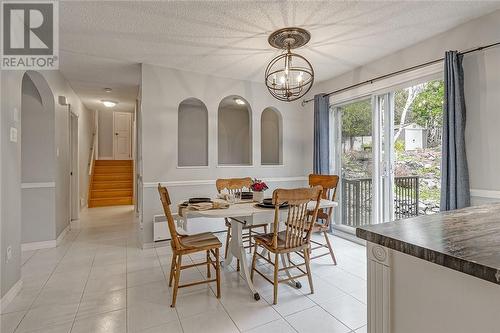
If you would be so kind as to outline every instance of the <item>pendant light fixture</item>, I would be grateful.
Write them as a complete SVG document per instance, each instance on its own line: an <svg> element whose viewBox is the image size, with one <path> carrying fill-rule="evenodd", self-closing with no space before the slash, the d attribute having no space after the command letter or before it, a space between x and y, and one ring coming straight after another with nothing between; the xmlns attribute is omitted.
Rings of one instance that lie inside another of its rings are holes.
<svg viewBox="0 0 500 333"><path fill-rule="evenodd" d="M276 48L284 50L284 52L272 60L268 65L265 72L265 83L270 93L279 100L288 102L296 100L305 95L311 88L314 81L314 71L309 61L304 57L290 51L307 44L311 37L310 33L305 29L294 27L280 29L274 32L269 36L268 41L270 45Z"/></svg>

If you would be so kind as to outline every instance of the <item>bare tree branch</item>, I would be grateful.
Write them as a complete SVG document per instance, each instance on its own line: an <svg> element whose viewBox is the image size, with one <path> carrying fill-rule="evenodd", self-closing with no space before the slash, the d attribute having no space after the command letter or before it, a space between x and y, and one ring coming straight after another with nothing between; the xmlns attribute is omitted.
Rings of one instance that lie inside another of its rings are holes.
<svg viewBox="0 0 500 333"><path fill-rule="evenodd" d="M401 133L406 120L407 114L409 110L410 107L417 96L425 89L426 85L426 83L422 83L405 89L407 93L408 93L406 102L402 112L399 127L394 137L394 142L398 139Z"/></svg>

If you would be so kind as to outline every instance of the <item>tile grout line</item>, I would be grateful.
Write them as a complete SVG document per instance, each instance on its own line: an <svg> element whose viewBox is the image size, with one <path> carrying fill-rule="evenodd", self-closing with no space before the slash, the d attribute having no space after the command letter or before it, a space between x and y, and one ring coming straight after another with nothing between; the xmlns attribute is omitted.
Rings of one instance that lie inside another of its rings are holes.
<svg viewBox="0 0 500 333"><path fill-rule="evenodd" d="M70 333L72 332L75 324L76 320L85 292L92 269L93 268L96 254L94 253L92 261L91 267L87 276L87 278L83 289L82 294L80 298L80 301L77 307L77 312L76 310L75 314L71 328L69 332ZM76 240L78 237L73 240L76 241ZM73 242L72 247L74 244Z"/></svg>
<svg viewBox="0 0 500 333"><path fill-rule="evenodd" d="M166 283L168 282L166 273L162 265L161 266L161 261L156 247L154 248L156 255L157 259L160 265L160 268L162 271L163 276ZM175 309L177 318L182 331L183 333L184 331L184 330L177 308L173 308ZM170 290L169 292L169 296L171 296L170 294ZM169 289L168 285L167 283L167 289L168 287ZM170 277L170 273L169 271L169 275ZM173 254L172 255L173 257Z"/></svg>
<svg viewBox="0 0 500 333"><path fill-rule="evenodd" d="M220 304L224 311L235 326L237 330L241 333L242 331L233 319L222 302L221 300L216 298L217 302ZM213 294L215 298L216 296L216 294L210 285L210 283L208 283L208 287L211 291ZM199 268L199 266L194 267L197 269L200 274L204 277L204 275ZM222 281L222 274L220 274L220 275L221 283ZM219 264L220 269L222 269L222 265ZM194 264L194 262L190 255L191 262L192 260ZM218 259L216 259L220 261L220 254ZM222 297L222 289L221 291L221 299ZM222 287L222 283L221 284L221 288Z"/></svg>
<svg viewBox="0 0 500 333"><path fill-rule="evenodd" d="M63 255L57 262L49 276L45 281L35 297L17 325L14 330L14 333L16 332L24 319L31 309L32 309L33 305L36 301L52 276L60 263L66 255L72 245L72 243L66 250ZM80 231L76 234L79 235ZM39 250L37 250L37 254Z"/></svg>

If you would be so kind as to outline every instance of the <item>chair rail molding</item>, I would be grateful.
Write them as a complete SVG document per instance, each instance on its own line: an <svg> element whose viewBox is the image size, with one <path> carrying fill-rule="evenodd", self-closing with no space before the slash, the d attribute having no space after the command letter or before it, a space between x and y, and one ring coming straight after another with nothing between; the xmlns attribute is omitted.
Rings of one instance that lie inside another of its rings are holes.
<svg viewBox="0 0 500 333"><path fill-rule="evenodd" d="M496 190L492 190L474 189L470 189L471 196L474 197L480 197L487 198L500 199L500 191Z"/></svg>
<svg viewBox="0 0 500 333"><path fill-rule="evenodd" d="M160 183L165 186L173 187L178 186L188 186L211 185L215 185L216 179L211 179L209 180L192 180L170 181L146 182L143 183L144 188L148 188L157 187L159 182ZM306 181L309 179L304 176L299 176L297 177L281 177L267 178L263 178L264 181L269 182L289 182L302 181Z"/></svg>
<svg viewBox="0 0 500 333"><path fill-rule="evenodd" d="M54 188L56 187L55 182L32 182L28 183L21 183L21 189L26 189L45 188Z"/></svg>
<svg viewBox="0 0 500 333"><path fill-rule="evenodd" d="M391 283L390 279L391 271L391 254L389 249L377 244L367 242L367 274L368 288L367 292L368 302L368 333L391 333L390 322L390 293Z"/></svg>

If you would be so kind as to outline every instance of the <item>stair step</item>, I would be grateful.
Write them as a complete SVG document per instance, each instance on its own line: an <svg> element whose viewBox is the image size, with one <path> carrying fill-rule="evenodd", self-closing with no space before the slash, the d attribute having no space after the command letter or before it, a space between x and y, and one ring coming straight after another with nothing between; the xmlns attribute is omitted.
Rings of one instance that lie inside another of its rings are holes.
<svg viewBox="0 0 500 333"><path fill-rule="evenodd" d="M94 182L105 181L124 181L128 180L132 181L132 173L116 173L114 174L94 174L93 179Z"/></svg>
<svg viewBox="0 0 500 333"><path fill-rule="evenodd" d="M133 198L131 197L121 197L117 198L108 198L90 199L89 202L89 208L96 207L112 206L121 205L132 205L133 203Z"/></svg>
<svg viewBox="0 0 500 333"><path fill-rule="evenodd" d="M133 161L131 160L96 160L95 163L96 166L102 166L106 165L107 166L131 166Z"/></svg>
<svg viewBox="0 0 500 333"><path fill-rule="evenodd" d="M94 174L101 174L120 173L133 173L133 169L132 166L115 166L99 165L94 168Z"/></svg>
<svg viewBox="0 0 500 333"><path fill-rule="evenodd" d="M92 190L117 189L132 189L133 185L133 182L129 180L125 181L105 181L93 182L92 186Z"/></svg>
<svg viewBox="0 0 500 333"><path fill-rule="evenodd" d="M132 197L133 193L133 191L130 187L130 189L104 189L96 190L94 188L91 192L91 199L106 198L115 198L128 197Z"/></svg>

